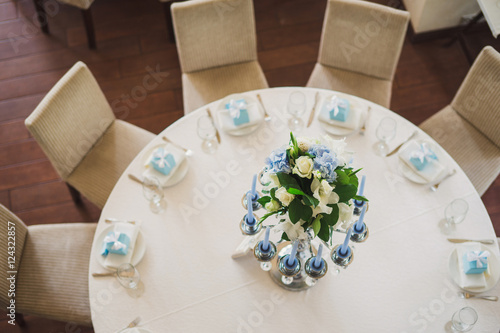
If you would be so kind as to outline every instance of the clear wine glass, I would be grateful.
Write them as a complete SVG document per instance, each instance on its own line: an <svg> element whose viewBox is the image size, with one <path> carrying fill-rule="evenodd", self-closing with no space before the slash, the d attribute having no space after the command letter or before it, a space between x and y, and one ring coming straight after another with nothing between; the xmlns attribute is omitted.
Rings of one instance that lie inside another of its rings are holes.
<svg viewBox="0 0 500 333"><path fill-rule="evenodd" d="M150 208L153 213L158 214L164 212L167 205L165 200L163 200L164 196L164 193L159 180L155 177L145 177L143 183L143 193L145 197L150 203Z"/></svg>
<svg viewBox="0 0 500 333"><path fill-rule="evenodd" d="M287 111L292 117L288 122L289 128L293 131L301 131L304 127L304 122L301 118L305 112L306 108L306 97L301 91L295 91L290 94L287 105Z"/></svg>
<svg viewBox="0 0 500 333"><path fill-rule="evenodd" d="M197 125L197 133L199 137L203 140L202 145L202 149L205 153L212 154L217 150L218 144L216 137L216 128L215 128L211 118L205 115L198 118Z"/></svg>
<svg viewBox="0 0 500 333"><path fill-rule="evenodd" d="M116 273L117 278L120 284L124 287L128 289L137 289L140 281L140 275L136 268L131 263L126 263L119 266Z"/></svg>
<svg viewBox="0 0 500 333"><path fill-rule="evenodd" d="M395 137L396 133L396 122L393 118L385 117L380 122L376 130L376 135L379 140L374 147L376 154L380 156L386 156L388 153L388 147L387 143Z"/></svg>
<svg viewBox="0 0 500 333"><path fill-rule="evenodd" d="M445 209L445 216L447 223L451 225L460 223L464 220L466 215L468 211L468 204L465 200L461 199L456 199L451 202Z"/></svg>
<svg viewBox="0 0 500 333"><path fill-rule="evenodd" d="M478 315L474 308L468 307L464 307L453 314L452 319L452 328L454 332L467 332L471 330L474 326L478 319Z"/></svg>

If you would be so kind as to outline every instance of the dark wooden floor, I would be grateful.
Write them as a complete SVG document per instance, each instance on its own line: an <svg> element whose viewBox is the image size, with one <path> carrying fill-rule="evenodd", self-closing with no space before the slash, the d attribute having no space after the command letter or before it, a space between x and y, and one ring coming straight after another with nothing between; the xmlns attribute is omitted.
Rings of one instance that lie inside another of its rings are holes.
<svg viewBox="0 0 500 333"><path fill-rule="evenodd" d="M180 71L175 45L168 43L164 18L158 0L99 0L92 5L97 37L97 51L87 50L85 33L79 11L72 7L60 5L56 14L49 18L51 35L44 35L33 24L34 7L31 0L0 0L0 202L12 210L29 225L35 224L80 221L96 221L101 211L86 200L83 209L74 205L66 188L37 144L24 127L24 120L61 76L77 61L81 60L88 64L116 112L118 117L157 133L183 115ZM326 0L254 0L258 40L259 59L270 86L304 86L316 61ZM417 125L449 103L470 67L459 46L455 44L448 48L443 47L444 40L435 40L413 45L407 40L404 45L395 80L393 92L392 109ZM131 89L141 84L148 67L158 67L171 74L140 103L130 100ZM500 178L482 198L494 223L497 235L500 235ZM65 324L29 316L27 332L67 332ZM484 45L491 44L500 51L499 43L493 39L486 26L469 35L470 44L476 55ZM3 313L0 320L0 332L20 332L19 328L7 324ZM238 2L228 1L228 6ZM80 332L92 332L89 328ZM376 0L381 4L388 1Z"/></svg>

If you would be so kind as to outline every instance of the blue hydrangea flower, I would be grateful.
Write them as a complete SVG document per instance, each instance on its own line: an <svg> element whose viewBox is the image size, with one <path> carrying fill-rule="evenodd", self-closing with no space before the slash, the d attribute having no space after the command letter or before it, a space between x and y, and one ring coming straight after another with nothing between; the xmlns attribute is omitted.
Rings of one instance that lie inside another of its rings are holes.
<svg viewBox="0 0 500 333"><path fill-rule="evenodd" d="M269 157L265 161L268 167L268 168L274 172L280 172L289 173L291 172L291 168L288 160L287 161L286 149L284 148L279 148L274 150L273 150Z"/></svg>
<svg viewBox="0 0 500 333"><path fill-rule="evenodd" d="M315 158L314 161L313 169L319 173L321 177L329 182L335 181L336 177L335 169L337 168L338 162L336 158L332 154L328 152L329 153L324 153L320 156Z"/></svg>
<svg viewBox="0 0 500 333"><path fill-rule="evenodd" d="M307 152L315 157L320 157L325 153L330 153L330 150L326 145L317 144L313 145L312 145Z"/></svg>

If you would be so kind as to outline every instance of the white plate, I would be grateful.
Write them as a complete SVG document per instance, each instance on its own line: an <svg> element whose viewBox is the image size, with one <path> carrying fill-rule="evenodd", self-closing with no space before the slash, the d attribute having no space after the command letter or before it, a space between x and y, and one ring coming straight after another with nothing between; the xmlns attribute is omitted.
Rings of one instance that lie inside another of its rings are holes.
<svg viewBox="0 0 500 333"><path fill-rule="evenodd" d="M319 120L319 114L323 107L324 103L333 97L333 95L329 95L322 99L321 104L319 102L316 110L317 114L316 117L321 127L328 133L337 136L348 136L357 133L366 120L367 114L367 110L368 106L364 107L357 102L359 101L354 101L340 95L336 95L349 100L350 106L352 108L356 108L357 112L361 112L359 122L354 129L341 127L326 123L326 122Z"/></svg>
<svg viewBox="0 0 500 333"><path fill-rule="evenodd" d="M143 176L149 175L158 178L163 187L170 187L175 185L181 181L186 175L189 168L188 166L187 158L184 159L172 175L168 177L160 172L159 172L153 168L148 168L143 172ZM143 167L147 162L154 150L161 147L165 147L169 144L159 144L147 150L144 154L142 159L143 161Z"/></svg>
<svg viewBox="0 0 500 333"><path fill-rule="evenodd" d="M153 333L153 332L145 328L141 327L136 327L134 328L128 328L119 332L126 333L131 332L135 330L137 333L137 331L141 333Z"/></svg>
<svg viewBox="0 0 500 333"><path fill-rule="evenodd" d="M139 230L134 248L134 252L131 258L131 264L135 266L141 261L145 253L146 247L146 243L141 231ZM105 266L105 259L107 258L101 255L103 241L107 234L115 228L111 225L107 227L98 235L94 244L94 251L97 255L97 259L100 265L109 270L109 268ZM122 222L114 222L117 223L124 223Z"/></svg>
<svg viewBox="0 0 500 333"><path fill-rule="evenodd" d="M437 146L430 142L423 140L415 140L418 144L427 143L432 151L436 154L439 162L444 168L443 170L436 178L429 182L404 163L399 156L399 152L404 150L407 146L408 142L403 145L399 150L398 155L398 163L399 169L403 176L409 180L418 184L428 184L439 179L449 173L449 168L442 162L445 161L445 155L440 147Z"/></svg>
<svg viewBox="0 0 500 333"><path fill-rule="evenodd" d="M481 251L486 251L487 249L490 253L490 257L488 259L489 270L490 274L485 276L486 280L486 286L482 288L471 288L473 289L461 288L462 289L471 292L476 293L480 293L485 292L493 288L497 283L500 277L500 264L496 255L485 246L486 245L481 244ZM457 249L454 249L451 254L449 258L449 273L453 281L460 287L460 276L459 271Z"/></svg>
<svg viewBox="0 0 500 333"><path fill-rule="evenodd" d="M225 109L226 104L232 99L234 100L243 99L249 104L255 104L258 110L261 115L261 121L253 125L241 128L236 128L233 130L225 130L224 132L231 135L236 136L242 136L247 135L255 131L264 121L264 113L261 105L259 101L254 97L250 95L240 94L233 94L223 98L221 102L217 111L217 117L218 127L221 128L221 125L219 119L219 112Z"/></svg>

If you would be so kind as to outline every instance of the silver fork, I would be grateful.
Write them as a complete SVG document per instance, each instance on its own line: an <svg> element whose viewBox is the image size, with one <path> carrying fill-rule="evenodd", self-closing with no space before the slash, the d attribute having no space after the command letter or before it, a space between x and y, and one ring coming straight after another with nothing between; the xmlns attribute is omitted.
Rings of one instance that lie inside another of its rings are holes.
<svg viewBox="0 0 500 333"><path fill-rule="evenodd" d="M435 192L438 188L439 186L442 182L456 173L456 171L454 168L453 170L441 179L438 183L434 184L429 187L430 189L431 190Z"/></svg>
<svg viewBox="0 0 500 333"><path fill-rule="evenodd" d="M459 292L458 294L460 298L466 298L464 299L475 298L482 299L492 301L498 301L498 297L496 296L483 296L479 295L471 294L467 292Z"/></svg>
<svg viewBox="0 0 500 333"><path fill-rule="evenodd" d="M139 317L135 318L131 323L124 328L117 332L121 332L129 328L131 328L136 327L139 323L141 319L140 315Z"/></svg>

